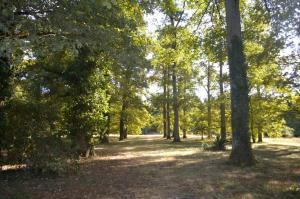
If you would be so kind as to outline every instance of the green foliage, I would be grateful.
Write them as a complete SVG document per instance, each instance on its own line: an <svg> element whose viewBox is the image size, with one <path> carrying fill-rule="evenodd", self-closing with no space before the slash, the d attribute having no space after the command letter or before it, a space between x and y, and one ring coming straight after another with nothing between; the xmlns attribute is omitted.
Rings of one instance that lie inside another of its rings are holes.
<svg viewBox="0 0 300 199"><path fill-rule="evenodd" d="M73 146L79 155L84 155L88 149L92 148L94 144L92 138L95 136L100 134L102 129L105 124L106 119L104 115L108 110L108 97L106 91L108 88L108 69L99 62L97 62L91 54L91 50L86 47L82 47L79 51L78 55L65 71L64 76L66 83L66 105L64 113L66 122L67 130L69 131Z"/></svg>
<svg viewBox="0 0 300 199"><path fill-rule="evenodd" d="M126 82L130 79L130 85L137 85L140 89L143 82L136 83L137 77L145 71L141 66L146 66L144 62L145 47L148 42L144 33L143 13L138 1L127 2L121 1L59 1L47 2L39 0L33 1L5 1L0 1L0 44L1 64L0 75L1 79L0 92L0 100L1 150L7 151L8 156L1 158L1 162L5 160L5 164L14 163L26 163L31 167L42 172L63 173L69 166L73 167L74 158L83 155L95 145L107 130L107 126L110 109L110 96L119 94L113 92L114 88L113 81ZM146 108L136 109L132 110L128 109L130 121L133 121L131 130L135 132L145 124L149 117ZM135 76L128 77L122 75L131 73L138 70ZM129 70L123 70L122 66L126 66ZM144 116L138 118L136 114Z"/></svg>
<svg viewBox="0 0 300 199"><path fill-rule="evenodd" d="M73 173L77 171L79 166L75 156L71 148L71 144L64 139L60 139L56 137L46 137L40 138L34 140L34 142L31 147L32 149L26 161L28 167L33 170L36 174L41 175L60 176Z"/></svg>
<svg viewBox="0 0 300 199"><path fill-rule="evenodd" d="M290 100L287 100L287 103L289 108L284 111L283 116L288 126L292 128L294 130L293 133L295 136L299 137L300 135L300 110L299 106L300 102L300 96L299 95L293 96L292 96Z"/></svg>
<svg viewBox="0 0 300 199"><path fill-rule="evenodd" d="M141 99L137 96L134 96L136 97L130 99L131 103L127 107L125 111L125 125L127 130L129 134L133 134L137 135L142 133L142 128L149 125L150 123L151 118L152 118L146 106L142 103ZM119 126L121 111L121 106L120 102L114 102L111 106L111 115L112 119L111 122L111 131L115 133L119 131Z"/></svg>
<svg viewBox="0 0 300 199"><path fill-rule="evenodd" d="M227 141L222 139L221 138L218 134L215 139L211 148L213 150L221 151L226 150L226 145Z"/></svg>

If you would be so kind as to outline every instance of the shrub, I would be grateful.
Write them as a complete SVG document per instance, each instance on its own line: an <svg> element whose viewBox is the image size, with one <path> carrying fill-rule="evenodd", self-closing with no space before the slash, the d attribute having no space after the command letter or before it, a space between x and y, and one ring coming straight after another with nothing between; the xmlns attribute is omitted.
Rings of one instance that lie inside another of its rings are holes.
<svg viewBox="0 0 300 199"><path fill-rule="evenodd" d="M218 135L214 141L212 146L211 148L212 150L216 150L221 151L226 150L226 145L227 141L223 139L221 139L219 135Z"/></svg>
<svg viewBox="0 0 300 199"><path fill-rule="evenodd" d="M70 144L63 140L53 137L44 138L36 139L34 146L32 151L27 159L27 166L35 173L40 175L44 175L59 176L76 172L78 169L78 162L73 154L74 154L71 149Z"/></svg>

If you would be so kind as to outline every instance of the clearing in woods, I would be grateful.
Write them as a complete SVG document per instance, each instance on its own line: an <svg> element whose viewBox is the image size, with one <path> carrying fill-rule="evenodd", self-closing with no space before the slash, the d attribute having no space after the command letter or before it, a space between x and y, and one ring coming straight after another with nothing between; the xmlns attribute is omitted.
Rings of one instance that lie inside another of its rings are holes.
<svg viewBox="0 0 300 199"><path fill-rule="evenodd" d="M236 198L300 198L300 138L265 139L265 143L253 145L257 162L256 166L243 168L227 165L229 151L221 152L203 151L201 140L198 136L192 136L180 143L175 144L156 135L148 135L146 136L129 136L128 140L119 142L112 138L112 143L107 145L99 145L96 149L97 157L81 161L81 168L78 174L56 178L43 178L33 177L23 172L2 172L0 182L0 198L48 199L82 199L86 198L95 199L133 199L137 198L154 199L161 199Z"/></svg>

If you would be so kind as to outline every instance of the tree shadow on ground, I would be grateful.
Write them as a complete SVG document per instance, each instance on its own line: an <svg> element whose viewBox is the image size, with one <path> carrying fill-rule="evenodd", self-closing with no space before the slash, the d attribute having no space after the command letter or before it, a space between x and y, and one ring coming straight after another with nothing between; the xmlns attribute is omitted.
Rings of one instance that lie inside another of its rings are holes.
<svg viewBox="0 0 300 199"><path fill-rule="evenodd" d="M299 194L300 172L299 164L300 160L299 150L297 147L276 145L256 145L254 149L258 162L255 166L242 168L229 165L227 161L229 152L219 152L203 151L200 146L198 138L176 144L171 143L160 138L144 139L135 138L124 142L119 142L108 145L99 145L96 153L102 155L82 162L81 170L78 174L62 178L50 179L23 179L19 177L0 183L1 187L5 187L6 191L10 189L15 190L13 186L19 187L17 191L25 193L32 198L84 198L123 199L146 198L161 199L176 198L181 199L218 198L298 198Z"/></svg>

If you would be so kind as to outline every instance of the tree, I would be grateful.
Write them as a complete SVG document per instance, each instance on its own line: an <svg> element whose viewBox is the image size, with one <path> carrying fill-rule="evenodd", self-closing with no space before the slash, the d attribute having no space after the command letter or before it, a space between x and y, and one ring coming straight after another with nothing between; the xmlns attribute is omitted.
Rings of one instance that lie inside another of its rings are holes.
<svg viewBox="0 0 300 199"><path fill-rule="evenodd" d="M248 93L247 70L247 66L245 60L245 56L243 50L243 44L241 34L241 27L239 5L239 0L235 1L231 0L226 0L225 3L226 13L227 35L227 45L229 65L230 76L231 96L231 115L232 119L231 123L232 127L232 151L230 155L230 160L233 164L238 165L251 165L255 162L251 147L249 131L249 102Z"/></svg>
<svg viewBox="0 0 300 199"><path fill-rule="evenodd" d="M174 52L178 49L177 42L177 29L179 25L182 20L183 14L184 14L185 2L183 3L183 7L181 10L179 9L174 1L167 1L162 3L162 11L168 16L170 24L169 27L169 33L171 37L170 49L171 48ZM177 61L173 60L171 73L172 73L172 78L173 100L172 98L174 116L173 129L173 142L180 142L179 129L179 112L178 97L177 76L178 67L176 62Z"/></svg>
<svg viewBox="0 0 300 199"><path fill-rule="evenodd" d="M108 98L106 90L108 89L108 76L109 78L108 68L104 65L97 64L89 48L84 45L79 51L78 57L70 65L67 69L64 75L68 87L67 92L68 98L67 96L66 115L67 127L70 133L70 136L74 149L79 155L87 157L93 153L93 147L95 143L94 138L95 135L99 135L106 122L105 113L108 113Z"/></svg>

